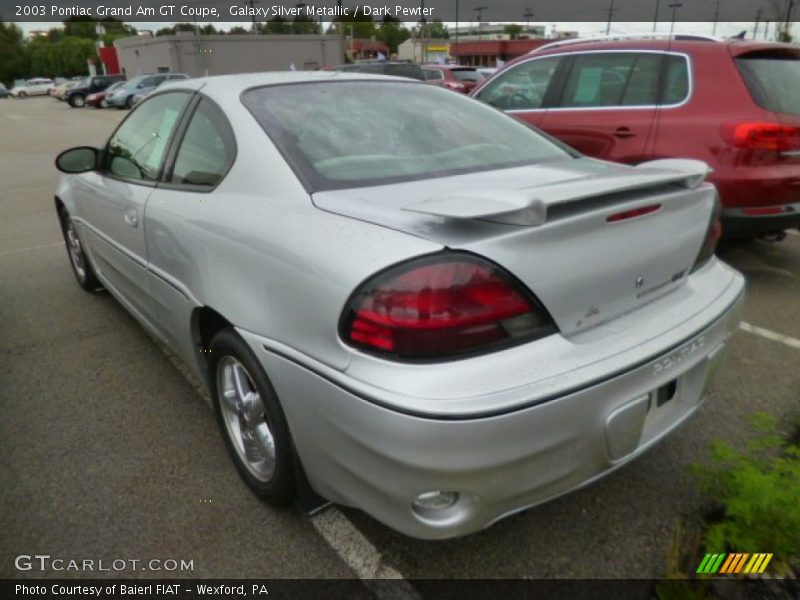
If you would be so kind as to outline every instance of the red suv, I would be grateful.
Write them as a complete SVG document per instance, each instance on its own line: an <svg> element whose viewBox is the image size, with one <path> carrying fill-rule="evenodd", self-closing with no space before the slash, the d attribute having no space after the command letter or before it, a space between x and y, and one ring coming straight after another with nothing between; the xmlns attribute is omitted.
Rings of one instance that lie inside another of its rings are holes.
<svg viewBox="0 0 800 600"><path fill-rule="evenodd" d="M422 68L424 76L424 80L428 83L463 93L467 94L471 92L484 78L476 67L452 65L423 65Z"/></svg>
<svg viewBox="0 0 800 600"><path fill-rule="evenodd" d="M677 36L668 39L580 40L550 44L512 62L475 90L472 95L542 129L588 156L632 164L660 158L679 157L703 160L715 171L709 178L718 188L723 210L723 230L728 238L782 234L783 230L800 226L800 47L782 44Z"/></svg>

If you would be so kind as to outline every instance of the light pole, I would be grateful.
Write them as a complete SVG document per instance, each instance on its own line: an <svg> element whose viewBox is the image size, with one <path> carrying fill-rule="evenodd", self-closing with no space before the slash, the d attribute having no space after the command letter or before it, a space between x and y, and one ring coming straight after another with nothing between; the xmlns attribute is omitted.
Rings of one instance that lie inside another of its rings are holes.
<svg viewBox="0 0 800 600"><path fill-rule="evenodd" d="M683 4L679 2L672 2L669 6L672 10L672 15L670 32L670 36L672 36L674 32L674 27L676 19L676 15L677 9L683 6Z"/></svg>
<svg viewBox="0 0 800 600"><path fill-rule="evenodd" d="M524 10L523 16L526 18L527 24L527 32L529 36L530 34L530 23L531 19L534 15L533 10L529 7Z"/></svg>
<svg viewBox="0 0 800 600"><path fill-rule="evenodd" d="M476 17L478 24L478 40L482 39L481 31L482 29L481 25L482 21L482 12L488 8L485 6L478 6L473 9L476 13Z"/></svg>
<svg viewBox="0 0 800 600"><path fill-rule="evenodd" d="M714 21L712 33L713 36L716 36L718 21L719 21L720 7L720 0L716 0L714 17Z"/></svg>
<svg viewBox="0 0 800 600"><path fill-rule="evenodd" d="M608 19L607 23L606 36L610 35L611 23L613 18L614 8L614 0L610 0L610 3L608 11Z"/></svg>
<svg viewBox="0 0 800 600"><path fill-rule="evenodd" d="M659 16L660 0L656 0L655 5L655 9L653 25L653 33L655 33L657 29L657 24Z"/></svg>

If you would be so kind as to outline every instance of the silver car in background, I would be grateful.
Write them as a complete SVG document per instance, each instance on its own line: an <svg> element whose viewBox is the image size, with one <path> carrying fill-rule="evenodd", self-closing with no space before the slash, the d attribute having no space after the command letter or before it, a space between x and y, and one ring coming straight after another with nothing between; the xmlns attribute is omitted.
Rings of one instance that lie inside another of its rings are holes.
<svg viewBox="0 0 800 600"><path fill-rule="evenodd" d="M718 199L701 162L670 160L630 167L584 158L503 113L460 95L410 80L357 74L316 72L224 76L165 84L130 112L103 149L75 148L58 155L57 166L66 173L57 191L56 206L77 283L89 291L105 286L153 335L180 355L209 386L220 427L236 468L255 493L275 505L292 501L300 473L317 493L332 501L360 508L391 527L417 538L446 538L475 532L508 515L575 489L619 467L657 442L698 409L738 321L744 278L713 255L720 232Z"/></svg>

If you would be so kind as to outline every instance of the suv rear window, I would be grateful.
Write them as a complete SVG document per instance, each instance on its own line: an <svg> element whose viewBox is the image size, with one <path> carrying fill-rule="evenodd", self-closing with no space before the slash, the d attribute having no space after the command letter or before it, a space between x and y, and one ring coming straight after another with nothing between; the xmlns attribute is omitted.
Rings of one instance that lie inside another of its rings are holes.
<svg viewBox="0 0 800 600"><path fill-rule="evenodd" d="M800 114L800 57L795 55L777 55L772 53L759 55L749 55L737 58L735 61L755 102L762 108L779 113L792 114Z"/></svg>
<svg viewBox="0 0 800 600"><path fill-rule="evenodd" d="M451 72L455 78L461 81L470 81L479 82L483 80L483 76L475 69L452 69Z"/></svg>

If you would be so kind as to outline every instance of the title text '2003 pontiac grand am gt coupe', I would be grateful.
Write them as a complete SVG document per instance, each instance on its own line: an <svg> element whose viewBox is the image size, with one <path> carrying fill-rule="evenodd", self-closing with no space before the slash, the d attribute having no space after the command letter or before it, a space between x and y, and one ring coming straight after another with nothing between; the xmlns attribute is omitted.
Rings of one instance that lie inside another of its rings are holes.
<svg viewBox="0 0 800 600"><path fill-rule="evenodd" d="M743 277L713 256L720 232L718 199L701 162L670 160L630 167L585 158L492 108L462 96L411 80L342 73L278 73L219 77L170 83L138 105L101 149L85 147L62 152L56 163L65 173L55 199L74 273L84 289L106 288L156 337L179 353L208 384L226 444L241 476L257 494L276 505L293 500L298 472L326 499L360 508L397 530L420 538L446 538L478 531L502 517L584 485L643 452L694 412L737 324Z"/></svg>

